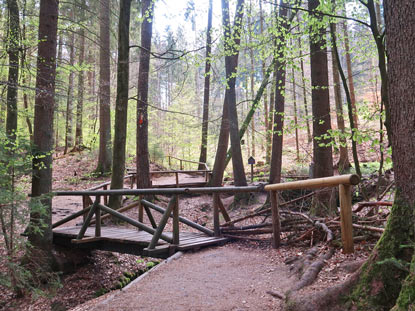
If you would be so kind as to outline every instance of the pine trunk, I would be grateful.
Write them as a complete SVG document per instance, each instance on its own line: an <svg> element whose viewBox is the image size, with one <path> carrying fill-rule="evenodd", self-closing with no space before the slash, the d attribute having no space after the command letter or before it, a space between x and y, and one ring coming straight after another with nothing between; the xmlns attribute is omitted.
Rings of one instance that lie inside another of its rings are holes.
<svg viewBox="0 0 415 311"><path fill-rule="evenodd" d="M206 51L205 70L204 89L203 112L202 131L201 146L200 153L199 162L206 163L207 159L207 151L208 136L209 104L210 82L211 60L210 59L211 55L212 39L211 35L212 23L212 17L213 7L212 0L209 0L208 23L207 28ZM199 164L198 170L204 169L203 165Z"/></svg>
<svg viewBox="0 0 415 311"><path fill-rule="evenodd" d="M111 141L111 127L110 102L111 104L110 95L110 62L110 0L100 0L100 51L99 55L100 59L99 97L99 113L100 135L99 149L98 162L96 171L100 174L104 174L111 171L112 156Z"/></svg>
<svg viewBox="0 0 415 311"><path fill-rule="evenodd" d="M311 81L312 87L312 103L313 125L313 160L314 164L313 171L313 177L316 178L324 177L333 175L333 165L331 141L329 132L331 128L330 107L328 77L328 66L326 42L324 34L326 30L321 28L317 34L311 35L310 42ZM335 209L331 201L331 191L322 191L316 198L313 205L313 213L320 215L335 214ZM313 11L320 5L320 0L309 0L309 10Z"/></svg>
<svg viewBox="0 0 415 311"><path fill-rule="evenodd" d="M112 176L111 179L111 189L122 189L124 185L125 157L126 143L127 118L128 104L129 76L129 38L130 16L131 0L122 0L120 3L120 7L118 33L118 55L117 78L117 92L115 112L114 137L113 148ZM114 209L118 209L121 205L121 197L111 196L110 195L109 206Z"/></svg>
<svg viewBox="0 0 415 311"><path fill-rule="evenodd" d="M138 85L137 108L137 160L136 164L137 172L137 188L148 188L151 186L150 177L149 149L148 146L148 87L150 64L151 38L152 38L152 22L154 11L154 1L150 0L144 0L142 3L142 16L144 17L141 28L141 44L139 68Z"/></svg>
<svg viewBox="0 0 415 311"><path fill-rule="evenodd" d="M57 34L58 12L58 0L40 0L39 22L38 49L36 85L35 112L34 121L34 150L32 184L32 189L31 193L33 201L45 194L50 194L52 187L52 155L50 152L53 147L53 128L56 62ZM52 237L51 220L52 216L51 205L51 197L40 197L46 211L40 213L38 204L32 204L33 209L30 212L29 240L34 248L32 251L50 254L52 243ZM49 256L37 256L37 260L45 260L47 265Z"/></svg>

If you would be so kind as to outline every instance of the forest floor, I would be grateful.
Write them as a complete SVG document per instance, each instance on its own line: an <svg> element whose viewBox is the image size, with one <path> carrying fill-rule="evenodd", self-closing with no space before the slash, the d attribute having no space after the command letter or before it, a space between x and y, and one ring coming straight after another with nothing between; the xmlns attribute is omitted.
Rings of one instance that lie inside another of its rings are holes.
<svg viewBox="0 0 415 311"><path fill-rule="evenodd" d="M126 275L133 279L160 261L160 260L110 252L93 251L87 263L82 265L74 272L60 276L60 286L46 295L34 297L29 295L18 299L11 292L0 285L0 310L51 310L55 311L68 310L137 310L137 304L140 310L223 310L282 310L282 301L270 295L267 291L284 293L299 278L290 271L291 266L284 263L289 258L302 256L311 246L303 244L284 246L276 250L270 247L270 235L264 235L257 240L233 241L219 247L214 247L195 253L186 253L178 259L161 266L124 290L114 290ZM74 190L86 189L109 179L107 178L94 178L90 175L95 162L87 154L75 154L55 159L54 163L53 190ZM355 244L355 253L351 255L344 255L339 247L326 264L313 284L299 291L299 295L306 295L343 281L352 273L348 269L351 263L360 262L367 257L376 241L363 240ZM200 224L212 226L211 197L205 196L181 196L180 201L180 215ZM53 200L53 221L60 219L75 211L81 210L81 200L77 198L58 197ZM230 211L231 218L243 215L254 210L264 202L265 196L261 195L254 198L251 204ZM222 197L225 207L228 209L234 197ZM168 198L160 196L159 205L167 205ZM1 261L0 272L5 272L4 262ZM128 211L133 218L138 211ZM0 245L0 255L4 255L4 251ZM325 245L316 245L322 249Z"/></svg>

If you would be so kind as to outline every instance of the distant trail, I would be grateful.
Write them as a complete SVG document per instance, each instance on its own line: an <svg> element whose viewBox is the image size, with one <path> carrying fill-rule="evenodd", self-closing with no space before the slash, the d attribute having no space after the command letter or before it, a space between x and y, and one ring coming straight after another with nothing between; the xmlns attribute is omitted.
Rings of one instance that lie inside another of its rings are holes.
<svg viewBox="0 0 415 311"><path fill-rule="evenodd" d="M211 248L200 252L185 254L177 259L165 264L128 288L117 292L113 292L72 309L72 311L87 311L138 310L142 311L155 310L183 311L188 310L282 310L282 302L268 295L267 291L285 292L293 281L288 279L288 267L278 260L273 261L272 256L263 250L247 249L241 249L234 244L229 244L221 247Z"/></svg>

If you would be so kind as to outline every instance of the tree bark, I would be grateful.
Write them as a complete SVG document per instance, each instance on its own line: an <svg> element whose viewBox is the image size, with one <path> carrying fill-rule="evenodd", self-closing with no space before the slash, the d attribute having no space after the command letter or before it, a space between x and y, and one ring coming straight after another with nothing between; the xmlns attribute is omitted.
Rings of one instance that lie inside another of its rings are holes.
<svg viewBox="0 0 415 311"><path fill-rule="evenodd" d="M78 75L78 92L77 96L76 117L75 142L73 149L73 151L78 151L82 149L83 141L83 132L82 128L83 122L83 112L84 90L84 68L83 68L85 56L85 31L82 25L79 30L79 55L78 64L80 68ZM82 0L80 6L80 20L83 21L85 20L85 10L86 4L85 0Z"/></svg>
<svg viewBox="0 0 415 311"><path fill-rule="evenodd" d="M207 145L208 141L207 138L208 134L209 106L210 80L211 60L210 62L212 43L211 31L212 27L212 19L213 5L212 0L209 0L208 21L207 29L206 50L205 70L204 89L203 111L202 132L201 145L199 161L200 162L206 163L207 159ZM199 164L198 170L204 169L203 165Z"/></svg>
<svg viewBox="0 0 415 311"><path fill-rule="evenodd" d="M415 78L415 64L412 59L415 52L415 2L408 0L390 0L385 2L385 19L387 32L388 58L388 88L390 93L389 100L391 123L392 155L396 186L396 194L394 202L385 231L372 253L368 261L363 267L363 271L351 297L358 305L369 306L371 310L388 310L394 306L393 310L410 310L415 303L414 288L414 274L415 260L413 247L414 241L415 193L415 183L411 182L415 173L415 141L414 133L415 115L415 90L412 86Z"/></svg>
<svg viewBox="0 0 415 311"><path fill-rule="evenodd" d="M74 76L74 72L73 67L75 63L75 35L71 31L69 39L69 63L70 69L68 79L67 99L66 116L66 120L65 143L64 154L67 154L68 150L73 146L73 135L72 131L73 121L73 96ZM74 13L73 12L74 8L71 8L70 16L73 20Z"/></svg>
<svg viewBox="0 0 415 311"><path fill-rule="evenodd" d="M39 22L38 49L36 85L35 112L34 121L34 138L32 188L32 201L45 194L49 194L52 189L52 164L53 134L54 100L55 90L56 62L57 34L58 10L58 0L40 0ZM35 204L31 204L29 233L29 240L35 251L46 253L46 257L40 257L37 259L47 261L47 254L50 254L52 243L51 214L51 198L47 196L41 198L45 211L43 212L39 211L39 206Z"/></svg>
<svg viewBox="0 0 415 311"><path fill-rule="evenodd" d="M348 29L347 20L342 21L343 26L344 36L345 54L347 70L347 74L348 86L350 91L350 95L352 107L353 116L354 124L354 128L358 129L358 117L356 103L356 99L354 87L354 82L352 66L350 48L349 37L349 33ZM346 11L344 8L344 14L346 17Z"/></svg>
<svg viewBox="0 0 415 311"><path fill-rule="evenodd" d="M238 119L236 105L236 90L235 92L236 77L238 62L240 38L244 6L244 0L238 0L235 17L234 24L231 31L229 17L229 5L228 0L222 0L222 21L224 29L225 45L225 64L228 96L226 96L228 103L229 131L231 144L234 181L235 186L245 186L247 185L242 156L239 135Z"/></svg>
<svg viewBox="0 0 415 311"><path fill-rule="evenodd" d="M112 175L111 180L111 189L119 189L123 188L124 178L125 162L126 137L128 102L129 78L129 36L130 16L131 0L122 0L120 3L120 7L118 33L118 55L117 78L117 92L115 112L114 137L113 150ZM109 206L114 209L118 209L121 205L121 197L114 196L110 196L109 202Z"/></svg>
<svg viewBox="0 0 415 311"><path fill-rule="evenodd" d="M225 57L225 63L227 63L226 70L227 84L223 108L222 118L218 143L214 166L212 173L212 178L210 184L212 186L221 186L224 172L226 167L225 163L227 150L229 142L229 136L231 124L229 117L230 110L234 110L229 108L229 98L230 96L234 98L236 103L235 92L235 83L236 77L227 74L233 72L232 67L235 71L236 69L239 51L229 50L229 45L226 49L230 55ZM223 24L229 27L225 30L225 39L226 45L230 44L229 40L233 40L232 45L239 46L240 40L238 33L243 14L243 0L238 0L233 27L234 33L232 36L229 19L229 9L222 9L222 16ZM222 8L228 6L228 1L226 0L222 0ZM240 157L241 157L239 140L238 138L239 151ZM233 95L229 94L231 93L232 86L233 84ZM243 163L242 165L242 172L244 176ZM232 127L236 127L234 123ZM239 160L242 164L242 159ZM245 185L246 183L246 177L245 179Z"/></svg>
<svg viewBox="0 0 415 311"><path fill-rule="evenodd" d="M276 58L274 71L275 93L274 111L272 142L272 148L269 183L279 183L281 180L282 156L283 142L283 130L284 120L285 100L286 66L285 51L287 42L286 41L285 36L288 30L289 25L288 20L288 11L285 0L281 0L281 4L279 8L278 16L275 17L279 19L278 28L278 35L275 39L275 51L274 53Z"/></svg>
<svg viewBox="0 0 415 311"><path fill-rule="evenodd" d="M16 140L17 124L17 104L18 88L19 66L19 53L20 37L19 14L19 8L16 0L7 0L7 7L9 15L8 24L9 31L8 32L8 50L7 50L9 61L7 91L7 106L6 129L7 136L12 141Z"/></svg>
<svg viewBox="0 0 415 311"><path fill-rule="evenodd" d="M313 178L319 178L333 175L333 166L331 140L329 132L331 129L330 106L328 83L328 69L327 52L325 36L325 29L321 28L315 30L316 33L310 35L310 52L312 96L313 132L313 160L314 164L313 171ZM313 212L317 215L335 214L335 210L331 203L331 191L322 191L316 198L313 205ZM309 0L309 10L313 11L320 5L320 0Z"/></svg>
<svg viewBox="0 0 415 311"><path fill-rule="evenodd" d="M340 59L337 47L336 30L334 27L334 24L330 24L330 29L332 40L333 50L335 55L335 59L337 66L337 68L342 80L344 89L346 96L348 108L349 120L351 129L351 133L352 149L353 157L356 173L360 176L362 176L360 168L360 165L358 156L356 139L354 137L354 130L355 128L353 114L353 110L351 97L344 72L341 66Z"/></svg>
<svg viewBox="0 0 415 311"><path fill-rule="evenodd" d="M339 173L341 174L351 166L349 161L348 154L347 142L345 136L345 124L344 120L342 100L339 73L339 69L336 60L336 54L333 48L331 50L332 64L333 86L335 98L336 113L337 125L339 132L340 137L339 140L339 150L340 152L338 164L337 163ZM336 31L336 24L333 23L332 26L335 33Z"/></svg>
<svg viewBox="0 0 415 311"><path fill-rule="evenodd" d="M100 3L100 52L99 54L100 60L99 97L99 109L100 136L98 162L96 172L100 174L104 174L111 171L112 156L111 141L111 129L110 102L111 104L110 95L110 18L110 0L101 0Z"/></svg>
<svg viewBox="0 0 415 311"><path fill-rule="evenodd" d="M148 148L148 85L150 65L151 37L152 39L152 22L154 11L154 1L150 0L144 0L142 3L142 17L144 17L141 28L141 44L139 70L138 83L137 108L137 172L136 179L138 189L151 187L150 178L149 150Z"/></svg>

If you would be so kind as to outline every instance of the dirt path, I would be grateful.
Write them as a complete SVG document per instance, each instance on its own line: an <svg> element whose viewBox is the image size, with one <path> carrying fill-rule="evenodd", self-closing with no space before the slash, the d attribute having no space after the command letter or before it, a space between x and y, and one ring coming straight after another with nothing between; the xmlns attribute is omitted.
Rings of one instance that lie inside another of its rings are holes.
<svg viewBox="0 0 415 311"><path fill-rule="evenodd" d="M292 281L288 275L288 268L281 261L276 251L270 256L259 250L244 248L231 243L223 246L204 250L196 253L186 253L182 256L163 265L126 289L119 291L86 303L73 309L75 311L150 310L167 310L171 311L200 310L239 310L281 310L281 301L270 296L265 292L269 290L284 292L288 289Z"/></svg>

